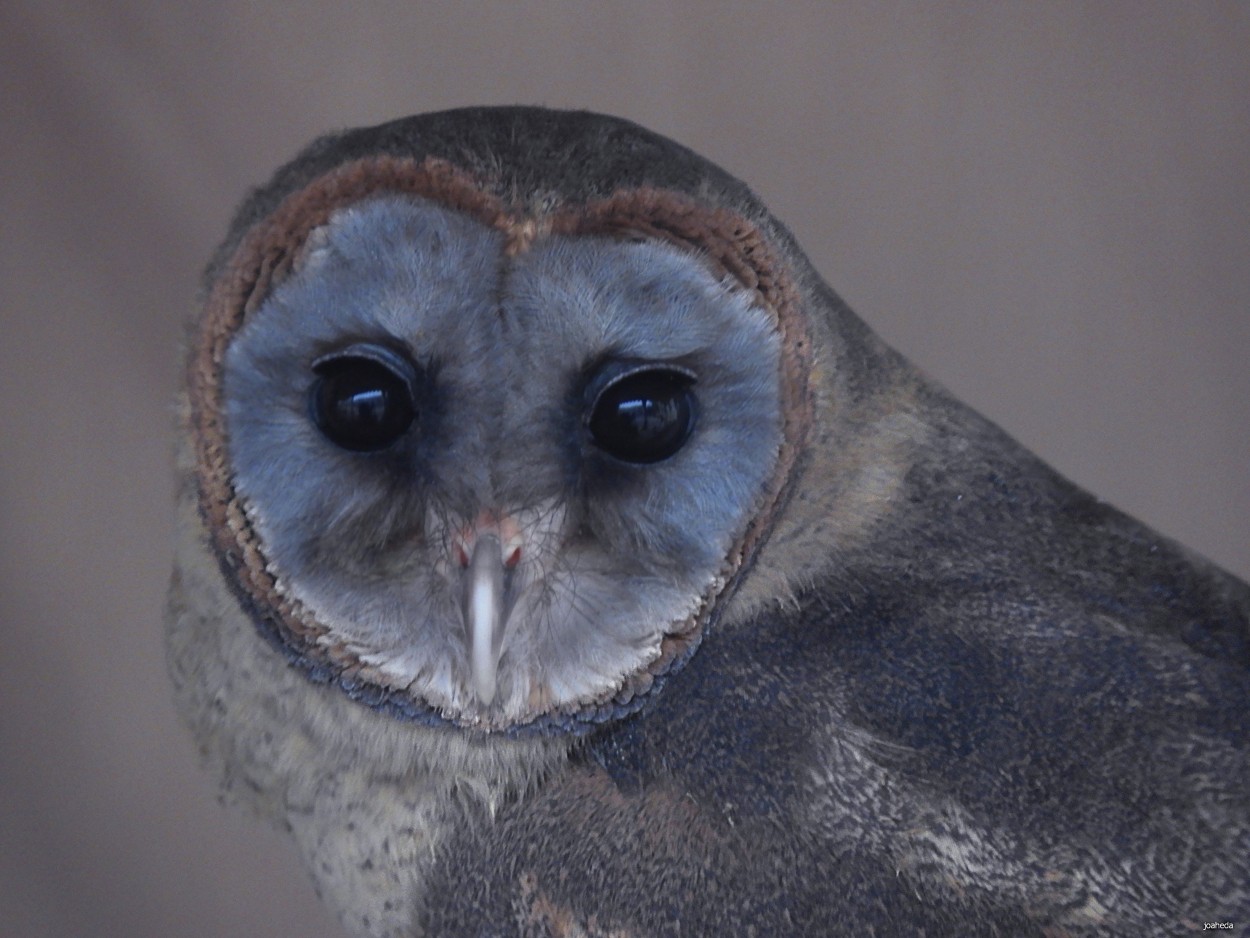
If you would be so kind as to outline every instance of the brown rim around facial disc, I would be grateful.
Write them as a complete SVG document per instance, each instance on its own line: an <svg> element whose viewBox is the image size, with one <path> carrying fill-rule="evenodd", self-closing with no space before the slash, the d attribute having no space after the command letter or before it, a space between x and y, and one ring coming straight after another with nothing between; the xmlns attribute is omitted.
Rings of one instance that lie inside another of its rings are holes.
<svg viewBox="0 0 1250 938"><path fill-rule="evenodd" d="M189 390L201 513L223 572L264 636L316 683L335 683L354 700L395 716L430 724L460 724L405 689L388 686L383 675L363 663L343 645L323 642L328 631L308 608L292 598L273 569L232 481L223 396L223 364L230 341L249 316L290 272L310 233L339 209L375 194L406 194L427 199L474 218L506 234L506 251L514 255L548 233L641 236L694 248L757 296L759 303L775 317L781 338L783 439L775 469L750 524L692 617L669 625L658 657L601 699L543 713L528 722L503 728L507 734L579 732L639 709L696 648L718 602L731 595L788 496L789 485L811 418L810 347L795 285L782 261L757 226L732 211L704 206L677 192L647 188L620 191L606 198L537 217L515 212L468 174L442 160L376 156L343 164L286 197L271 214L251 228L213 282L189 364Z"/></svg>

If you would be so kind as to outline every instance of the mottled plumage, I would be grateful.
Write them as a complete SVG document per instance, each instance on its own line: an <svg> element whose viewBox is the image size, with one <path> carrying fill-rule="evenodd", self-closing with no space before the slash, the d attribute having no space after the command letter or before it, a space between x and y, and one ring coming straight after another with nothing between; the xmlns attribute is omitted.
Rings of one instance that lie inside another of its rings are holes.
<svg viewBox="0 0 1250 938"><path fill-rule="evenodd" d="M248 198L206 275L205 308L190 349L177 564L171 596L169 654L182 711L228 793L291 829L320 892L354 935L606 935L714 934L1139 935L1201 931L1203 921L1250 921L1250 587L1073 486L886 347L831 293L788 233L740 183L686 149L626 122L592 114L500 107L430 114L322 138Z"/></svg>

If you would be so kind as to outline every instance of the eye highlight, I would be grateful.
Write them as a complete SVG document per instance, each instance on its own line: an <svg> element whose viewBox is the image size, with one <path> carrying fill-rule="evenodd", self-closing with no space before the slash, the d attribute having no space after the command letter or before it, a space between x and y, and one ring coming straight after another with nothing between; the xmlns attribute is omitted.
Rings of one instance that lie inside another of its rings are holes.
<svg viewBox="0 0 1250 938"><path fill-rule="evenodd" d="M391 446L407 432L417 416L415 397L417 368L409 359L383 346L355 345L323 357L312 363L316 378L309 391L309 410L313 422L328 440L341 448L355 452L377 451Z"/></svg>
<svg viewBox="0 0 1250 938"><path fill-rule="evenodd" d="M596 396L587 413L585 423L593 443L607 454L624 462L636 464L653 464L672 457L681 449L693 432L696 416L696 404L693 392L694 377L685 371L666 366L642 366L609 379Z"/></svg>

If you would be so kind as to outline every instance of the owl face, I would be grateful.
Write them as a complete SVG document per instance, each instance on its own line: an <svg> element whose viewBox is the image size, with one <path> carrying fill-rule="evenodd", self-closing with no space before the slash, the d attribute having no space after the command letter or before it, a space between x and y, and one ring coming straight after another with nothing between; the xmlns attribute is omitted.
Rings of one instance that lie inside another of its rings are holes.
<svg viewBox="0 0 1250 938"><path fill-rule="evenodd" d="M734 571L748 527L772 491L783 440L782 342L775 312L704 250L637 231L527 231L524 240L470 212L418 195L380 191L336 208L310 230L290 262L220 345L218 434L232 497L220 515L236 554L264 587L254 613L274 621L291 657L333 672L342 687L409 701L461 726L506 731L550 713L583 711L647 687L672 635L691 632Z"/></svg>

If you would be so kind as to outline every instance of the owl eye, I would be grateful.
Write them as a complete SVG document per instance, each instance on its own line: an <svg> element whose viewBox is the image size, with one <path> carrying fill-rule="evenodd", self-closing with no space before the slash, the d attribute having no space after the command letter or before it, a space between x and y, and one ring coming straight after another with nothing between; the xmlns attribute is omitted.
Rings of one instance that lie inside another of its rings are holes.
<svg viewBox="0 0 1250 938"><path fill-rule="evenodd" d="M357 452L376 451L390 446L406 433L416 417L414 394L417 367L404 357L384 347L369 345L355 345L317 360L312 365L317 377L310 390L309 406L312 420L325 437L341 448Z"/></svg>
<svg viewBox="0 0 1250 938"><path fill-rule="evenodd" d="M694 382L693 376L683 371L666 367L648 367L630 371L610 379L595 397L585 423L593 443L606 453L625 462L640 464L656 463L673 456L685 443L693 430L695 418L694 396L690 389Z"/></svg>

